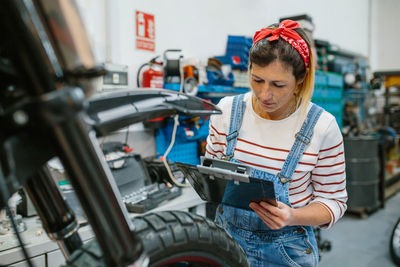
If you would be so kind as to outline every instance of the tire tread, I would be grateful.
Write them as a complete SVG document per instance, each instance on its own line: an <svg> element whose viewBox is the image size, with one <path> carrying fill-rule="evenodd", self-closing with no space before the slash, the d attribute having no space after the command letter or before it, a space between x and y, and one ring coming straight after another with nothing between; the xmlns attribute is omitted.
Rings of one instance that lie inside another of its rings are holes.
<svg viewBox="0 0 400 267"><path fill-rule="evenodd" d="M224 229L208 219L198 215L180 211L162 211L164 212L150 213L137 217L132 220L135 227L135 233L139 235L145 250L150 258L150 266L155 266L168 257L185 252L189 254L193 252L210 255L223 261L223 267L244 267L249 266L244 252L238 244ZM72 267L91 266L102 267L106 266L101 256L101 252L100 248L95 240L83 245L81 249L73 253L65 266Z"/></svg>

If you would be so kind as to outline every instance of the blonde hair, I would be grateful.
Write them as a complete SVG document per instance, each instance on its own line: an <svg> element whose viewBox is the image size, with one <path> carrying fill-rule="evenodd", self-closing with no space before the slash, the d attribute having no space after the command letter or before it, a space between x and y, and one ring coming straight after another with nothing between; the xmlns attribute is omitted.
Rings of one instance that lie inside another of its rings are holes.
<svg viewBox="0 0 400 267"><path fill-rule="evenodd" d="M299 99L301 102L301 111L303 114L307 112L306 111L308 104L311 100L313 93L314 89L315 77L315 64L313 54L310 46L309 48L310 54L310 60L308 69L300 88L298 88L299 92Z"/></svg>

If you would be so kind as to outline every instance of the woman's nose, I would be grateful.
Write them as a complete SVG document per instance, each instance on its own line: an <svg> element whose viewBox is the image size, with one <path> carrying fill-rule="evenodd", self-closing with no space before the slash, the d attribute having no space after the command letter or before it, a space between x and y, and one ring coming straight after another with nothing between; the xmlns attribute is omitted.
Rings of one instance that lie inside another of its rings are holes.
<svg viewBox="0 0 400 267"><path fill-rule="evenodd" d="M265 84L262 89L261 92L261 99L268 100L266 99L271 99L273 95L271 88L269 84Z"/></svg>

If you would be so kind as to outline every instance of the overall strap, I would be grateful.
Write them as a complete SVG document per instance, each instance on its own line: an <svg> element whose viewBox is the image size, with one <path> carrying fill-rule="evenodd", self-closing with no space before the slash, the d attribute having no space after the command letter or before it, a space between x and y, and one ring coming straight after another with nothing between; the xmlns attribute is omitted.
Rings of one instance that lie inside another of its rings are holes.
<svg viewBox="0 0 400 267"><path fill-rule="evenodd" d="M242 123L243 117L246 107L246 103L244 102L244 98L245 94L241 94L240 95L236 95L233 99L230 119L230 123L229 132L226 137L227 141L226 156L225 160L230 160L233 156L237 141L238 134Z"/></svg>
<svg viewBox="0 0 400 267"><path fill-rule="evenodd" d="M323 110L322 108L314 104L313 104L305 119L299 132L295 134L295 141L284 163L282 170L277 175L281 180L282 184L290 180L301 157L306 147L310 142L314 132L314 128Z"/></svg>

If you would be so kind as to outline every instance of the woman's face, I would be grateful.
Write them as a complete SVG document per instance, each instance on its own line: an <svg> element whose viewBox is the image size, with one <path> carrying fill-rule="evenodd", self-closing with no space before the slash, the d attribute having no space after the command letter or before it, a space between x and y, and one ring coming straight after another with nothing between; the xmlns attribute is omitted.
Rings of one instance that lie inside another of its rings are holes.
<svg viewBox="0 0 400 267"><path fill-rule="evenodd" d="M250 72L250 82L253 93L253 107L256 113L262 117L268 119L277 120L286 118L297 107L294 107L295 103L295 92L297 87L302 81L297 82L292 72L292 68L282 64L278 61L275 61L264 67L254 64L253 63Z"/></svg>

